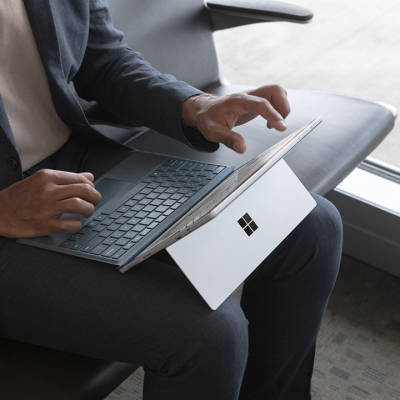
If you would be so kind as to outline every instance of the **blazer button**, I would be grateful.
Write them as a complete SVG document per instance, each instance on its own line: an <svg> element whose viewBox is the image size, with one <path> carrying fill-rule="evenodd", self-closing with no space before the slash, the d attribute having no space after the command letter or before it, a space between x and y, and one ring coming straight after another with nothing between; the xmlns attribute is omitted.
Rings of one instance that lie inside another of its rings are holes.
<svg viewBox="0 0 400 400"><path fill-rule="evenodd" d="M11 170L15 170L17 169L19 165L18 161L13 158L12 159L11 157L6 160L7 165Z"/></svg>

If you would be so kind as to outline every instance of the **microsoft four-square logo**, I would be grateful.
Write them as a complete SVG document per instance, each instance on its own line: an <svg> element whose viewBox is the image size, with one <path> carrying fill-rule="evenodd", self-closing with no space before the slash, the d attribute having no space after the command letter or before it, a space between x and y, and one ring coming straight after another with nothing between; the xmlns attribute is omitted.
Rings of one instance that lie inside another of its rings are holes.
<svg viewBox="0 0 400 400"><path fill-rule="evenodd" d="M239 224L241 226L248 236L250 236L259 228L249 215L247 212L244 216L237 221Z"/></svg>

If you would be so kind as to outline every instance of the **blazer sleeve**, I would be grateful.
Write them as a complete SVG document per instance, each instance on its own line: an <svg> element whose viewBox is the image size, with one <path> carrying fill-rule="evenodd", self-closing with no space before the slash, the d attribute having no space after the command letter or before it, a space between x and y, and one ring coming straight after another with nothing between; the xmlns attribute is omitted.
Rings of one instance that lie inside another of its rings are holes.
<svg viewBox="0 0 400 400"><path fill-rule="evenodd" d="M139 52L133 51L123 41L123 33L114 28L107 0L90 0L90 20L88 41L83 61L73 80L76 89L79 96L88 101L96 101L100 107L136 126L146 126L173 138L184 142L201 151L214 151L218 148L218 144L210 142L203 137L199 131L189 128L182 130L181 115L182 104L188 97L203 93L188 84L177 80L172 75L162 74L150 65Z"/></svg>

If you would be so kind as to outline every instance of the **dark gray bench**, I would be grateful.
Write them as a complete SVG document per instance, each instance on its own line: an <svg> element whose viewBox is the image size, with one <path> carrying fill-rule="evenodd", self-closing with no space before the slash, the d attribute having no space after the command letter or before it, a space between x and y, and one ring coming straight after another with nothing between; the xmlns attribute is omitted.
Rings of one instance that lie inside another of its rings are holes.
<svg viewBox="0 0 400 400"><path fill-rule="evenodd" d="M203 0L109 0L113 15L115 26L126 33L126 40L133 49L138 50L159 70L171 74L199 88L219 94L247 89L239 86L222 86L212 35L212 31L236 26L269 21L288 21L298 23L308 23L312 18L312 13L300 7L277 2L261 0L210 0L205 8ZM287 157L287 161L308 189L324 196L359 164L383 139L394 126L394 115L390 110L379 104L352 97L322 92L300 91L289 91L292 112L287 121L289 132L303 125L322 113L325 122ZM0 398L6 400L76 400L103 399L137 368L133 365L103 361L3 339L0 343ZM151 130L137 135L142 129L131 129L107 128L107 134L128 142L133 147L201 160L214 161L238 166L279 140L286 134L274 131L265 132L265 123L258 119L238 129L246 138L248 150L244 156L237 155L223 147L214 154L198 153ZM102 121L121 127L125 123L98 109L95 104L85 104L88 117L95 123Z"/></svg>

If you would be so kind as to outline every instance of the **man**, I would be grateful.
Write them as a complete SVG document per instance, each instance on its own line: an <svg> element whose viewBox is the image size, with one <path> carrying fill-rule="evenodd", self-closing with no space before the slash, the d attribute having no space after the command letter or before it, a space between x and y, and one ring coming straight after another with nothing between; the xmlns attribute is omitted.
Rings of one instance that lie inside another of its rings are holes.
<svg viewBox="0 0 400 400"><path fill-rule="evenodd" d="M16 244L14 238L46 235L56 232L76 232L82 227L78 220L59 220L61 213L73 213L89 217L102 198L91 182L129 154L130 150L102 136L89 125L67 84L72 80L79 95L88 100L96 100L100 107L135 125L145 125L202 150L214 150L220 142L239 153L245 152L245 140L233 131L234 127L259 115L266 118L268 127L284 131L289 108L285 90L278 86L265 86L253 91L220 98L208 95L152 68L139 53L132 52L121 42L122 34L113 28L106 0L92 0L52 2L41 0L2 0L0 7L0 204L0 336L94 357L143 365L146 372L144 399L205 399L209 400L258 399L309 399L316 339L326 305L337 274L341 251L341 223L337 212L331 204L316 195L317 207L245 282L240 306L231 296L215 312L209 309L177 267L162 254L143 262L124 275L106 265Z"/></svg>

